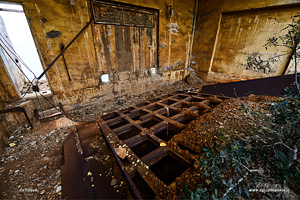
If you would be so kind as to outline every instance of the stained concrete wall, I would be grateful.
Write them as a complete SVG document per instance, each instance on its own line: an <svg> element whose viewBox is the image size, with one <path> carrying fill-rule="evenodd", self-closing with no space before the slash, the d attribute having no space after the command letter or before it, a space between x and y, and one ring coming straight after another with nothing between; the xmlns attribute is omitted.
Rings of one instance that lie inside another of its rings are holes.
<svg viewBox="0 0 300 200"><path fill-rule="evenodd" d="M193 33L193 19L196 0L189 0L184 3L179 0L165 0L161 1L153 0L121 0L116 3L123 3L157 10L157 25L150 31L146 28L101 25L92 23L77 39L64 54L66 63L71 79L69 80L63 59L59 59L47 73L47 77L56 103L60 102L64 105L66 110L73 109L79 105L88 104L94 101L105 101L121 96L137 95L148 90L158 89L162 85L169 84L182 79L190 72L186 69L189 65L189 59ZM84 0L77 0L73 6L70 1L54 0L12 0L11 2L21 2L28 21L44 68L60 53L60 45L67 45L90 19L91 15L90 8L90 1ZM109 74L110 82L105 84L101 82L101 74ZM174 15L170 17L168 5L174 8ZM151 67L156 68L156 74L151 73ZM127 54L118 54L118 52L127 52ZM124 48L119 43L125 44ZM122 38L126 39L122 43Z"/></svg>
<svg viewBox="0 0 300 200"><path fill-rule="evenodd" d="M292 0L253 0L249 1L233 0L217 0L211 1L199 0L199 5L198 10L197 21L195 29L195 37L193 45L194 66L197 70L198 74L205 79L216 81L223 80L229 80L233 78L253 78L280 75L282 74L288 62L287 58L280 58L278 63L272 65L272 72L268 74L264 74L249 70L245 70L248 56L260 56L263 60L283 53L292 53L288 49L279 47L266 49L262 46L267 43L267 39L271 37L277 37L282 35L287 31L282 29L289 23L291 23L291 16L296 15L300 7L298 1Z"/></svg>

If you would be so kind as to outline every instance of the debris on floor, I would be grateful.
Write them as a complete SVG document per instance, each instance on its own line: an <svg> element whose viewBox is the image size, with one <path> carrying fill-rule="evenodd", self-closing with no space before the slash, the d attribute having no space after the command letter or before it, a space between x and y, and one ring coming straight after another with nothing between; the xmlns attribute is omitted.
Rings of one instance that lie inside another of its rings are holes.
<svg viewBox="0 0 300 200"><path fill-rule="evenodd" d="M137 183L143 179L150 187L147 193L141 193L142 198L154 198L159 195L163 190L165 195L167 190L163 188L169 188L168 193L172 194L176 193L174 180L181 176L182 173L189 169L192 164L183 154L177 154L166 147L167 142L176 134L177 134L201 113L216 106L226 98L221 97L219 98L204 94L199 93L178 91L173 94L169 94L157 97L148 100L119 111L115 111L104 115L98 119L99 128L107 137L110 143L121 157L122 164L121 169L125 169L128 174L130 174L136 186L139 190L146 186ZM86 175L86 171L90 171L95 174L88 161L94 161L98 170L103 170L112 166L105 166L103 162L97 164L96 161L101 161L101 157L109 153L102 153L106 145L102 143L102 148L97 150L90 147L96 136L100 135L95 122L88 124L81 124L74 127L75 131L71 130L68 134L64 143L65 155L65 163L62 167L62 176L63 192L63 197L78 198L113 198L113 194L117 193L112 190L109 194L112 196L103 196L105 193L101 191L103 185L108 185L109 180L101 179L95 184L95 188L89 188L93 183ZM116 162L111 156L104 159L112 163ZM70 172L70 166L75 166L79 170ZM115 173L113 176L108 174L111 178L116 177ZM113 178L110 183L115 183ZM107 187L105 191L111 191ZM97 174L92 177L98 177L98 172ZM82 170L78 167L82 165ZM137 181L138 173L140 177ZM124 148L125 152L121 153Z"/></svg>
<svg viewBox="0 0 300 200"><path fill-rule="evenodd" d="M21 127L11 134L10 138L8 139L9 147L6 147L3 155L0 155L0 198L9 199L35 199L39 198L54 199L60 198L61 196L60 166L62 165L64 158L63 159L62 143L65 135L75 123L64 117L53 121L49 121L45 123L35 123L33 131L28 128Z"/></svg>
<svg viewBox="0 0 300 200"><path fill-rule="evenodd" d="M180 81L173 84L161 87L159 90L150 91L137 96L126 96L117 98L112 101L92 105L83 107L66 113L69 118L79 121L95 121L100 116L115 110L119 110L124 109L130 106L146 100L152 99L156 97L161 96L167 93L171 93L175 91L192 91L197 92L201 91L202 86L207 83L199 79L202 81L194 81L193 83L189 84L184 81Z"/></svg>
<svg viewBox="0 0 300 200"><path fill-rule="evenodd" d="M123 97L116 99L112 102L108 102L101 106L95 105L80 108L75 111L66 113L71 120L65 117L54 119L39 123L33 122L34 129L30 130L29 128L23 127L18 128L15 132L11 133L8 144L0 158L0 198L10 199L15 198L29 199L36 198L61 198L62 191L60 178L61 174L60 168L64 161L63 154L63 142L65 135L76 123L73 121L93 121L103 114L124 108L137 103L163 94L167 91L186 90L193 90L201 88L203 84L186 84L183 80L172 85L163 87L159 90L155 91L150 91L142 95L130 97Z"/></svg>

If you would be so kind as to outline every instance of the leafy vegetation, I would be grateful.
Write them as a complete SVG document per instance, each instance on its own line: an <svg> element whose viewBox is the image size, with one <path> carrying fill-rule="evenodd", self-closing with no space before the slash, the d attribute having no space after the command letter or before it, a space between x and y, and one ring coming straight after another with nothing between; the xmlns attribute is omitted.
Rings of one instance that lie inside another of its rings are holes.
<svg viewBox="0 0 300 200"><path fill-rule="evenodd" d="M192 199L232 199L241 197L246 198L263 198L265 197L273 199L280 198L290 198L286 196L288 190L290 190L300 197L300 170L299 155L300 137L299 133L300 127L300 97L299 92L286 89L287 96L269 104L269 114L264 114L261 112L249 112L255 120L261 120L260 126L248 128L248 138L234 139L230 137L224 137L224 142L220 145L215 144L211 147L203 148L203 153L200 159L196 164L200 166L201 177L206 181L202 186L193 191L189 190L188 186L183 187L183 198ZM247 112L249 108L242 102L240 109L244 109ZM220 132L219 138L223 138L224 130Z"/></svg>
<svg viewBox="0 0 300 200"><path fill-rule="evenodd" d="M285 96L277 101L271 102L268 108L269 113L255 112L250 109L245 102L241 101L241 108L250 113L254 119L262 122L259 127L250 130L248 139L243 138L237 139L226 137L223 144L203 149L203 153L198 163L200 167L201 174L206 183L194 191L190 190L187 185L183 187L183 193L182 198L195 199L230 199L242 197L245 198L263 198L265 197L273 199L280 198L291 198L286 191L290 190L294 192L297 198L300 198L300 161L299 157L300 137L300 97L297 73L297 58L299 58L300 26L299 15L292 16L292 23L285 27L286 33L278 38L273 37L268 40L266 45L263 45L266 49L271 46L284 46L292 50L292 54L295 64L295 81L296 89L284 88ZM259 58L249 57L247 60L247 69L250 69L265 73L269 73L272 69L270 63L278 62L277 57L266 60ZM223 134L221 131L221 138Z"/></svg>
<svg viewBox="0 0 300 200"><path fill-rule="evenodd" d="M299 44L300 42L300 16L298 12L297 15L291 17L291 23L287 24L287 25L282 31L286 32L282 36L269 38L264 46L266 50L270 47L285 47L287 50L287 52L275 56L268 59L264 60L259 56L257 57L253 57L251 56L247 58L247 63L246 70L253 70L259 72L265 73L269 73L272 71L271 64L277 63L279 58L287 56L289 59L294 61L295 73L295 85L296 85L298 90L299 90L299 86L297 78L297 60L300 56L299 52L300 48Z"/></svg>

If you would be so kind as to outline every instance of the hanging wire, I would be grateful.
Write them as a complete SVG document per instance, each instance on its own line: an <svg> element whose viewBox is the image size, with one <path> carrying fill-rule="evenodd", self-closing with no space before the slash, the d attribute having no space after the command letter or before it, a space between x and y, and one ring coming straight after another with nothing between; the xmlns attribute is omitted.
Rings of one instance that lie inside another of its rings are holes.
<svg viewBox="0 0 300 200"><path fill-rule="evenodd" d="M7 49L21 62L28 71L32 73L35 78L37 78L35 74L26 64L22 59L17 53L11 45L1 33L0 32L0 36L4 39L3 40L0 37L0 39ZM5 42L5 43L2 41L4 40Z"/></svg>
<svg viewBox="0 0 300 200"><path fill-rule="evenodd" d="M54 105L49 101L51 100L49 100L43 95L41 95L43 94L39 92L39 93L51 106L60 112L63 112L60 110L56 108L58 107Z"/></svg>
<svg viewBox="0 0 300 200"><path fill-rule="evenodd" d="M44 114L42 106L40 102L36 91L35 90L36 97L39 105L41 109L41 111L43 115L43 117L45 117Z"/></svg>
<svg viewBox="0 0 300 200"><path fill-rule="evenodd" d="M3 41L0 37L0 45L5 52L18 68L28 81L30 84L30 85L27 90L18 100L12 101L4 101L0 100L1 103L14 103L19 101L23 99L29 91L33 84L33 80L37 79L36 78L36 76L32 71L25 63L20 57L14 50L12 46L10 44L4 37L0 32L0 36L5 40ZM24 66L33 74L35 78L31 81L26 75L19 65L17 64L15 59L13 58L12 58L11 54L15 56L20 61L21 61ZM8 52L8 50L11 53L10 55ZM7 43L8 45L8 46L6 45ZM5 49L4 47L5 45Z"/></svg>
<svg viewBox="0 0 300 200"><path fill-rule="evenodd" d="M11 59L19 69L26 78L26 80L27 78L30 83L31 81L23 71L20 66L16 63L15 59L13 59L11 55L7 52L7 48L6 50L3 46L1 42L0 45L2 48Z"/></svg>
<svg viewBox="0 0 300 200"><path fill-rule="evenodd" d="M0 39L0 40L2 43L6 48L6 50L7 50L19 60L17 61L20 61L26 68L28 70L33 74L35 78L36 78L35 74L32 71L21 58L10 45L5 39L4 37L4 40L8 45L5 44L1 38ZM2 36L3 37L1 34L0 32L1 37Z"/></svg>

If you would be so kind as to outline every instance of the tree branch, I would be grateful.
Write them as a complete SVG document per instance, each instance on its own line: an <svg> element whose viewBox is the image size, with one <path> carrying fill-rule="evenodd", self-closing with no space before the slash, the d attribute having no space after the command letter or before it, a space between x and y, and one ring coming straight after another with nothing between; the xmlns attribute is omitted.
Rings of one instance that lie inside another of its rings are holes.
<svg viewBox="0 0 300 200"><path fill-rule="evenodd" d="M239 179L237 183L233 185L223 194L223 198L226 197L229 192L233 189L242 181L248 176L249 172L246 172L246 173L243 177Z"/></svg>

